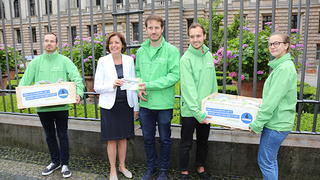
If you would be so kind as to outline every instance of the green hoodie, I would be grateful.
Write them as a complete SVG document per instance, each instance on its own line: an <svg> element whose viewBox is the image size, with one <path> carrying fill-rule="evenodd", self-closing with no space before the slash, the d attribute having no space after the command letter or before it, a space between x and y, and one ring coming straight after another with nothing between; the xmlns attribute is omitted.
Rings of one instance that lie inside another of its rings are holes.
<svg viewBox="0 0 320 180"><path fill-rule="evenodd" d="M84 91L84 86L80 75L78 70L72 61L68 58L60 54L56 51L55 53L49 55L45 52L41 55L32 60L28 66L21 81L20 80L19 86L30 86L33 82L37 82L42 80L46 81L50 81L54 83L60 78L66 81L70 80L76 83L77 90L77 95L83 97ZM37 107L36 110L38 112L45 112L56 111L69 110L69 104L64 105L50 106L41 107Z"/></svg>
<svg viewBox="0 0 320 180"><path fill-rule="evenodd" d="M264 85L263 92L263 103L256 116L256 120L249 125L252 130L257 134L261 132L264 127L277 131L291 131L293 127L296 112L297 94L297 76L295 67L291 59L290 53L285 54L285 55L278 59L272 61L267 65L272 66L273 70L267 79Z"/></svg>
<svg viewBox="0 0 320 180"><path fill-rule="evenodd" d="M179 79L179 67L180 53L178 49L174 46L165 41L166 40L162 37L160 46L154 51L154 54L151 54L150 47L150 38L141 44L141 48L137 51L136 58L136 69L137 77L142 79L145 83L147 96L143 96L149 101L144 101L140 100L140 107L157 110L168 109L173 109L175 102L175 85Z"/></svg>
<svg viewBox="0 0 320 180"><path fill-rule="evenodd" d="M203 53L199 50L195 49L191 44L188 49L181 58L180 63L180 73L181 99L180 104L182 117L195 117L200 123L204 120L207 115L206 113L201 111L202 99L209 95L213 93L218 92L218 88L215 70L213 58L212 54L209 50L207 46L202 45Z"/></svg>

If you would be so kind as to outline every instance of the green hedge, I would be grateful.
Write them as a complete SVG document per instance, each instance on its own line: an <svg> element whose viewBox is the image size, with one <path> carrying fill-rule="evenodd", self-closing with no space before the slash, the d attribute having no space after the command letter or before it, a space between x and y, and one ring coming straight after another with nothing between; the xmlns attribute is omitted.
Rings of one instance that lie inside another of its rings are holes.
<svg viewBox="0 0 320 180"><path fill-rule="evenodd" d="M303 99L306 100L315 100L316 94L316 88L311 86L305 82L304 87L304 92ZM179 100L177 97L173 113L173 118L172 123L177 124L179 124L180 114L180 109ZM302 112L304 113L308 113L313 114L315 105L314 103L303 103L302 106ZM95 106L91 104L87 104L87 116L90 118L95 118ZM235 86L226 86L226 93L229 94L237 95L237 90ZM78 117L84 117L84 105L80 104L78 105L77 106L77 113ZM11 105L10 96L6 96L6 110L10 112L11 112ZM175 93L176 95L180 95L180 82L178 82L175 86ZM297 82L298 86L297 91L298 97L299 99L300 88L301 82L299 81ZM70 106L70 116L74 116L74 106ZM13 90L16 85L16 80L11 80L11 84ZM0 104L0 111L4 111L3 106L2 99L1 97ZM220 86L218 88L218 93L222 93L223 88L224 87ZM13 96L13 103L15 107L16 105L16 98L14 94ZM31 113L35 114L36 113L34 109L35 108L31 108ZM100 118L100 109L98 106L98 118ZM222 83L222 77L218 76L217 75L217 79L220 79ZM218 75L224 74L220 71L218 71L217 74ZM231 83L231 78L227 77L228 82L230 81ZM16 106L14 112L20 112L20 111L16 109ZM28 113L28 111L24 109L23 113ZM21 79L22 75L23 74L19 74L19 79ZM298 104L297 106L297 112L298 110ZM9 89L9 87L6 88ZM218 81L219 84L219 80Z"/></svg>
<svg viewBox="0 0 320 180"><path fill-rule="evenodd" d="M316 92L317 88L315 87L313 87L306 83L304 83L303 94L303 100L315 100L316 96ZM314 113L315 103L302 103L302 112L310 113L312 114ZM301 83L299 80L297 83L298 87L297 88L297 96L299 100L300 91L300 87ZM297 105L297 112L298 110L298 103Z"/></svg>
<svg viewBox="0 0 320 180"><path fill-rule="evenodd" d="M300 131L312 131L313 121L313 116L315 115L308 113L302 113L301 118ZM180 114L179 104L179 100L177 97L175 106L173 111L173 115L172 124L179 124ZM87 104L86 106L87 110L87 114L88 118L95 118L95 105L93 104ZM82 104L78 104L77 107L77 113L78 117L84 117L84 105ZM6 112L12 112L10 100L10 95L6 96L5 95ZM21 112L17 109L16 102L16 97L13 93L12 97L14 108L14 112L20 113L18 112ZM74 116L74 106L70 104L69 116ZM2 98L0 98L0 111L4 111L3 102ZM316 131L320 133L320 123L317 123ZM36 114L35 109L36 108L30 108L31 114ZM297 115L296 114L295 122L293 130L296 130L297 119ZM98 111L98 118L100 118L100 110L99 105L97 109ZM28 109L22 111L24 113L28 113ZM317 118L320 119L320 115L318 114ZM140 122L136 121L135 123L137 124ZM215 126L217 125L212 125Z"/></svg>

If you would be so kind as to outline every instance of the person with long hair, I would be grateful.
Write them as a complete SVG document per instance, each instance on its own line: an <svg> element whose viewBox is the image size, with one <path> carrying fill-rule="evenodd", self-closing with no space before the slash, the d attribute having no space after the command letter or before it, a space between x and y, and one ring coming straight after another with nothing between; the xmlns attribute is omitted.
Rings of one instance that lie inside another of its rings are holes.
<svg viewBox="0 0 320 180"><path fill-rule="evenodd" d="M126 44L125 39L121 33L117 32L111 32L107 38L107 45L106 49L110 54L99 59L95 79L94 88L96 92L100 94L99 102L101 119L101 136L102 140L108 141L107 149L110 166L110 180L118 180L116 165L117 146L118 144L119 166L119 171L127 178L132 178L132 174L125 166L125 161L127 145L127 138L134 137L134 121L138 116L139 112L137 92L134 90L121 90L120 88L123 84L122 78L131 77L135 77L134 61L132 57L123 54L126 49Z"/></svg>
<svg viewBox="0 0 320 180"><path fill-rule="evenodd" d="M269 39L269 50L271 54L275 59L269 62L269 65L273 70L265 82L263 90L263 103L256 116L256 120L249 124L252 133L258 134L262 131L259 148L258 157L258 163L264 180L278 180L278 168L277 155L280 147L285 138L288 136L293 127L296 112L297 94L297 75L295 66L291 59L290 50L290 35L279 32L274 32Z"/></svg>

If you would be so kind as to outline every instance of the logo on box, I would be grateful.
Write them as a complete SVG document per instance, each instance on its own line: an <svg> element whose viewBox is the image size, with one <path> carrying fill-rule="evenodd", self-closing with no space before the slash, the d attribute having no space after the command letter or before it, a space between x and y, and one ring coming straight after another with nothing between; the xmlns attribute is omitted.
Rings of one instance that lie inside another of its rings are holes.
<svg viewBox="0 0 320 180"><path fill-rule="evenodd" d="M69 93L68 94L68 90L67 90L63 88L64 89L60 89L58 93L58 96L63 99L68 97Z"/></svg>
<svg viewBox="0 0 320 180"><path fill-rule="evenodd" d="M249 113L243 113L241 116L241 118L242 122L246 124L250 124L252 122L253 118L251 114Z"/></svg>

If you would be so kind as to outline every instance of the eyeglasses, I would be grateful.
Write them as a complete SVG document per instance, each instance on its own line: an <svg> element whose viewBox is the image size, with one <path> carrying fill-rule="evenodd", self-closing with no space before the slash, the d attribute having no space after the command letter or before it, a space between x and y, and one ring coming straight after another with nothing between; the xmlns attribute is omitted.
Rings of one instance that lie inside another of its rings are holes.
<svg viewBox="0 0 320 180"><path fill-rule="evenodd" d="M276 48L282 43L286 44L286 42L275 42L273 43L269 43L268 46L269 48L273 46Z"/></svg>

